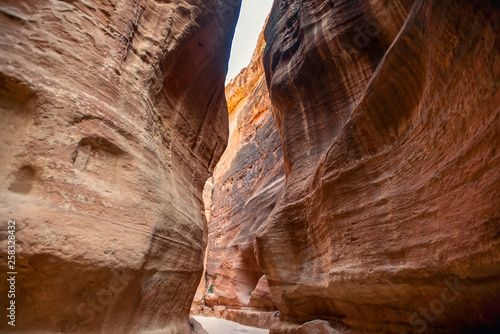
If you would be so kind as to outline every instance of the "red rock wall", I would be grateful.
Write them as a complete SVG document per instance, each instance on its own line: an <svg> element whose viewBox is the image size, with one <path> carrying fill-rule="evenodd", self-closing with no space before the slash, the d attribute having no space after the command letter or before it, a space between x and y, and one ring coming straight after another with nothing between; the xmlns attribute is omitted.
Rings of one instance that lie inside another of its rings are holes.
<svg viewBox="0 0 500 334"><path fill-rule="evenodd" d="M274 301L280 312L280 321L270 333L334 333L335 329L347 328L364 333L442 333L479 332L493 327L500 317L500 121L500 44L499 33L500 9L497 1L433 0L356 0L318 1L275 1L265 33L267 44L263 60L277 128L282 140L286 177L283 193L269 217L256 233L258 264L266 274Z"/></svg>
<svg viewBox="0 0 500 334"><path fill-rule="evenodd" d="M261 58L264 48L263 36L261 36L251 62L226 88L226 95L228 102L230 126L230 136L228 146L214 172L213 190L209 226L209 250L207 264L207 288L213 284L213 293L205 294L205 305L214 311L215 316L237 321L249 325L269 328L273 313L276 309L270 297L266 279L262 271L258 266L254 253L255 232L264 221L273 208L282 190L284 178L284 173L280 142L272 116Z"/></svg>
<svg viewBox="0 0 500 334"><path fill-rule="evenodd" d="M202 272L207 233L202 201L202 189L225 148L228 136L227 108L224 93L224 83L231 40L240 4L239 0L170 1L148 0L88 0L84 1L21 0L0 2L0 162L1 272L6 273L7 256L6 225L8 219L15 219L17 231L16 331L136 333L160 330L164 333L185 333L189 331L188 318L189 308ZM4 311L8 302L5 283L0 286L0 306ZM0 323L0 331L11 330L4 318Z"/></svg>

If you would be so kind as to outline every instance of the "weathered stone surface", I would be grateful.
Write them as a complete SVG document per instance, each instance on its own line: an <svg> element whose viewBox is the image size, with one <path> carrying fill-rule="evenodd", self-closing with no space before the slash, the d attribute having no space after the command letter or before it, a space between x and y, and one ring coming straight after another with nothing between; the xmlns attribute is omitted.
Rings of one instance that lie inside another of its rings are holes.
<svg viewBox="0 0 500 334"><path fill-rule="evenodd" d="M46 332L75 331L109 333L136 333L154 331L165 333L187 333L189 308L202 272L207 233L202 201L203 186L227 144L228 123L224 84L231 38L239 8L240 0L204 0L184 1L132 0L38 1L20 0L0 2L0 162L1 272L6 273L6 219L16 219L17 253L16 330ZM4 311L9 299L1 297L0 306ZM0 330L12 329L3 318ZM6 285L1 283L0 294L6 296Z"/></svg>
<svg viewBox="0 0 500 334"><path fill-rule="evenodd" d="M210 177L206 182L204 186L203 193L203 199L204 203L205 215L208 222L210 219L211 210L212 202L213 182L213 177Z"/></svg>
<svg viewBox="0 0 500 334"><path fill-rule="evenodd" d="M213 317L214 315L214 310L212 308L205 306L203 306L203 316L206 317Z"/></svg>
<svg viewBox="0 0 500 334"><path fill-rule="evenodd" d="M208 252L205 248L204 268L201 279L195 294L193 301L191 305L190 315L203 315L203 309L205 301L205 294L208 288L206 278L206 267ZM210 177L206 182L203 191L204 212L207 221L211 220L210 219L210 209L212 202L213 181L213 177Z"/></svg>
<svg viewBox="0 0 500 334"><path fill-rule="evenodd" d="M497 1L433 0L353 0L323 1L275 1L265 34L267 43L264 61L275 121L282 140L286 177L283 195L266 221L257 232L258 263L265 273L282 322L273 327L272 333L303 333L283 323L301 324L316 319L328 320L335 328L347 327L361 332L398 333L403 332L449 333L472 332L490 329L500 320L500 149L500 101L499 6Z"/></svg>
<svg viewBox="0 0 500 334"><path fill-rule="evenodd" d="M261 328L269 329L273 324L273 322L278 320L277 311L263 311L255 310L251 308L240 309L228 308L223 317L225 319L237 322L244 325Z"/></svg>
<svg viewBox="0 0 500 334"><path fill-rule="evenodd" d="M219 316L227 318L228 314L233 314L230 319L252 326L269 326L271 314L276 309L268 291L267 281L257 263L254 250L255 232L271 212L283 186L284 174L280 143L280 139L273 121L261 58L264 47L263 35L261 36L251 62L226 88L230 125L230 136L227 150L222 157L214 172L211 218L209 224L209 249L207 267L207 288L213 283L213 294L205 295L205 304L213 308L219 305L229 308Z"/></svg>
<svg viewBox="0 0 500 334"><path fill-rule="evenodd" d="M225 306L217 305L215 306L214 307L214 317L219 318L225 318L225 317L227 314L227 307Z"/></svg>
<svg viewBox="0 0 500 334"><path fill-rule="evenodd" d="M334 329L328 321L322 320L313 320L299 325L291 323L281 322L276 324L270 332L270 334L325 334L339 334L343 332Z"/></svg>

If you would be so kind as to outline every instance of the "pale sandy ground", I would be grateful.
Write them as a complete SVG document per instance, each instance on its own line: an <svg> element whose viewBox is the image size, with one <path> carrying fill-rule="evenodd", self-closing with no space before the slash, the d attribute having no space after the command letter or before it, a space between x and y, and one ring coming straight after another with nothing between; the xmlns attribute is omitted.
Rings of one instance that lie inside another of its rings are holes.
<svg viewBox="0 0 500 334"><path fill-rule="evenodd" d="M193 316L203 327L209 334L268 334L270 330L246 326L240 324L232 321L210 317L197 316Z"/></svg>

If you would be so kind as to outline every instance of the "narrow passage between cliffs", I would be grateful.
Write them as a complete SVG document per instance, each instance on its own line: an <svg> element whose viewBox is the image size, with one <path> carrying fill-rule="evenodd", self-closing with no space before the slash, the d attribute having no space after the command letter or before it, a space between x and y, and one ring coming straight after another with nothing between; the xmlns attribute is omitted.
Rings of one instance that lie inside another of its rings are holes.
<svg viewBox="0 0 500 334"><path fill-rule="evenodd" d="M279 161L281 157L279 137L262 134L262 137L274 138L271 142L250 144L253 148L243 156L241 148L246 145L237 138L252 136L252 116L263 112L266 122L265 131L276 134L269 107L270 102L265 83L265 78L262 62L262 55L265 45L262 33L267 18L274 0L243 0L232 44L226 80L226 96L228 107L230 139L226 150L215 169L214 176L207 181L203 195L208 226L208 245L205 256L205 270L191 307L192 323L198 322L208 334L268 333L271 322L275 317L277 310L271 299L266 278L256 263L253 247L247 247L234 242L235 226L232 222L241 220L234 213L239 205L225 206L220 195L223 190L235 184L236 188L227 194L227 198L235 198L235 203L244 201L245 196L251 198L252 194L239 191L238 187L246 177L241 173L251 170L251 166L241 165L237 168L236 175L223 183L220 176L227 174L228 161L238 155L237 160L263 160L256 157L262 154L270 154L270 165L280 165ZM272 179L266 179L262 174L266 170L255 165L255 173L249 172L247 180L250 184L262 178L266 184L274 184ZM253 232L240 231L244 239L243 244L252 244ZM248 104L238 102L246 99L239 94L243 91L248 100ZM284 175L284 171L278 168L273 175ZM261 104L254 100L250 95L262 98ZM262 199L257 195L254 203L263 203ZM224 216L232 216L227 221L220 219ZM225 209L229 211L228 215L222 214ZM260 147L261 152L256 151L256 147ZM247 107L253 104L257 108ZM255 194L260 189L253 189Z"/></svg>

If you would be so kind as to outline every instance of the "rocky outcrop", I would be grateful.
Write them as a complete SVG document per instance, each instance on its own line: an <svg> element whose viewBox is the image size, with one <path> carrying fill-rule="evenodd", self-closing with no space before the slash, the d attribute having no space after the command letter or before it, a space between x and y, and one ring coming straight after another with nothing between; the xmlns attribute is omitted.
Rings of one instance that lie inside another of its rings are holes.
<svg viewBox="0 0 500 334"><path fill-rule="evenodd" d="M256 233L258 265L265 272L273 299L280 312L280 322L273 326L271 333L310 333L309 326L319 333L332 333L340 329L370 333L453 333L485 331L497 326L500 313L500 163L499 92L500 74L499 35L500 9L497 1L433 0L345 0L331 1L275 1L265 32L267 44L263 60L277 128L282 140L286 179L282 195L269 217Z"/></svg>
<svg viewBox="0 0 500 334"><path fill-rule="evenodd" d="M282 190L284 177L280 140L273 121L261 58L264 47L263 35L261 36L249 66L243 70L226 88L229 112L230 136L228 146L214 172L213 190L209 226L209 244L207 266L207 285L205 291L212 286L213 292L205 294L205 305L213 311L215 316L258 327L269 328L276 307L270 297L266 278L258 266L254 253L255 232L264 221L273 208Z"/></svg>
<svg viewBox="0 0 500 334"><path fill-rule="evenodd" d="M21 0L0 3L0 136L0 197L2 274L7 272L7 220L16 220L16 331L62 332L139 333L144 332L189 333L189 308L202 273L207 231L202 199L203 186L223 152L228 138L228 123L224 83L231 40L240 4L240 0L168 1L146 0L27 1ZM0 307L5 311L7 304L7 284L0 284ZM4 319L0 325L2 331L14 329Z"/></svg>

